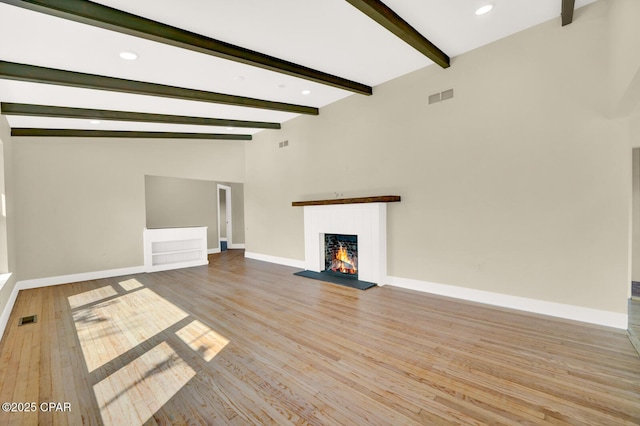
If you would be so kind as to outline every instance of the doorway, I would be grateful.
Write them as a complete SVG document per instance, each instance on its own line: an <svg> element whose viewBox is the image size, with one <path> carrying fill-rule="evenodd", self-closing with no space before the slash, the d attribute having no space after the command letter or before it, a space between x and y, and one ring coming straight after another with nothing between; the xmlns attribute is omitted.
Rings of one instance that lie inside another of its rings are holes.
<svg viewBox="0 0 640 426"><path fill-rule="evenodd" d="M217 183L217 192L218 230L219 247L221 251L225 251L228 247L232 246L232 216L231 187Z"/></svg>

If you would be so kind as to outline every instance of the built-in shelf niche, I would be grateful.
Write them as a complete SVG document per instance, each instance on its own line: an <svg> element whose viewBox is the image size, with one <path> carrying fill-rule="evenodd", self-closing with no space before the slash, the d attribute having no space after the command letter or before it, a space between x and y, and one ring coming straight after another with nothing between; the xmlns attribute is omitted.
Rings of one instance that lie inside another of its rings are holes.
<svg viewBox="0 0 640 426"><path fill-rule="evenodd" d="M207 253L207 227L189 227L185 228L144 229L144 238L145 266L147 272L152 272L173 269L204 265L208 264Z"/></svg>

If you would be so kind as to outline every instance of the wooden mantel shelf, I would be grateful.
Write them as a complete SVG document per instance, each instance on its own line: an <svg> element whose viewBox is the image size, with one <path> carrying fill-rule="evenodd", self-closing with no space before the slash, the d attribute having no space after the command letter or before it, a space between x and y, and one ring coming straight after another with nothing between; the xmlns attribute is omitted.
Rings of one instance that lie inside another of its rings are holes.
<svg viewBox="0 0 640 426"><path fill-rule="evenodd" d="M401 197L399 196L389 195L385 196L363 197L353 198L329 199L325 200L301 201L292 202L292 206L315 206L324 205L347 204L372 203L376 203L401 202Z"/></svg>

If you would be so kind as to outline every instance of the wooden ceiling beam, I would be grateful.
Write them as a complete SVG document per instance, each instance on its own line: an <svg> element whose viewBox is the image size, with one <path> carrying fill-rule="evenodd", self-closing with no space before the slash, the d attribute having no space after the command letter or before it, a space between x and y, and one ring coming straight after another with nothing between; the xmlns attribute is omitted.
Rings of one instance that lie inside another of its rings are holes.
<svg viewBox="0 0 640 426"><path fill-rule="evenodd" d="M115 131L93 130L61 129L29 128L13 128L11 131L11 136L18 137L75 137L98 138L135 138L158 139L186 139L209 140L252 140L252 136L243 134L225 134L203 133L169 132L153 132L131 131Z"/></svg>
<svg viewBox="0 0 640 426"><path fill-rule="evenodd" d="M281 129L280 123L210 118L133 112L106 110L25 104L2 102L0 106L0 112L4 115L84 119L96 119L112 121L141 122L197 125L243 128Z"/></svg>
<svg viewBox="0 0 640 426"><path fill-rule="evenodd" d="M0 61L0 79L4 79L91 89L143 95L147 95L194 101L206 102L287 112L300 114L319 115L319 110L313 107L270 101L205 91L130 80L42 67L24 64Z"/></svg>
<svg viewBox="0 0 640 426"><path fill-rule="evenodd" d="M1 2L53 16L142 38L257 67L357 93L367 95L372 95L372 87L297 64L188 31L92 2L81 0L0 0Z"/></svg>
<svg viewBox="0 0 640 426"><path fill-rule="evenodd" d="M448 68L450 65L450 58L441 50L427 39L408 23L382 2L378 0L346 0L352 5L368 16L372 19L436 63L443 68Z"/></svg>
<svg viewBox="0 0 640 426"><path fill-rule="evenodd" d="M575 6L575 0L562 0L562 7L561 14L562 26L568 25L568 24L572 23Z"/></svg>

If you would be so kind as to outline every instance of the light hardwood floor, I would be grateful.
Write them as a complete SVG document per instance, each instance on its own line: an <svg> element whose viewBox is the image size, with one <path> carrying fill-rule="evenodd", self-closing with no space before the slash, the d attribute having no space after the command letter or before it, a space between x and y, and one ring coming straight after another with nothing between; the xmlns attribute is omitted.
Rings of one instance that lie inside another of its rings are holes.
<svg viewBox="0 0 640 426"><path fill-rule="evenodd" d="M70 284L20 292L0 348L0 402L69 402L71 412L0 413L0 424L134 425L139 424L270 424L367 425L513 424L640 425L640 359L623 331L457 301L387 286L360 291L291 275L295 269L246 259L240 250L210 256L210 266ZM17 327L19 316L38 314L38 323Z"/></svg>

